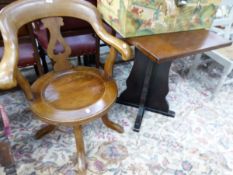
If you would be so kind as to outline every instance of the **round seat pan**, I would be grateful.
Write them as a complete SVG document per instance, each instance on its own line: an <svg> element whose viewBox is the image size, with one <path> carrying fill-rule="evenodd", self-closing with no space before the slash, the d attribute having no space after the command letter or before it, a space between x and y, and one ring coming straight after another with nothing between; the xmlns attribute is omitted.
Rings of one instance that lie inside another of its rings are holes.
<svg viewBox="0 0 233 175"><path fill-rule="evenodd" d="M35 99L31 103L31 108L34 113L43 121L56 125L61 124L67 124L84 123L106 114L108 110L114 103L117 97L117 87L115 82L113 79L109 79L105 77L103 72L95 68L86 67L80 66L81 67L74 68L67 71L56 73L52 71L41 77L32 85L32 91Z"/></svg>

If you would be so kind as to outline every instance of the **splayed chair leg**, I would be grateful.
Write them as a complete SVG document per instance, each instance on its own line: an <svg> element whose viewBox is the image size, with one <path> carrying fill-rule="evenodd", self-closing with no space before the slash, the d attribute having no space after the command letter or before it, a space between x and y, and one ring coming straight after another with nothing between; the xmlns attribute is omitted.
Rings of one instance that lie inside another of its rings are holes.
<svg viewBox="0 0 233 175"><path fill-rule="evenodd" d="M78 125L74 126L74 131L76 142L77 151L78 157L78 166L79 174L82 175L86 175L86 165L85 152L83 138L82 131L82 127L81 125Z"/></svg>
<svg viewBox="0 0 233 175"><path fill-rule="evenodd" d="M107 113L106 115L102 117L102 120L103 122L107 127L112 129L120 133L123 133L124 131L123 127L118 124L115 123L110 120L109 119Z"/></svg>
<svg viewBox="0 0 233 175"><path fill-rule="evenodd" d="M56 127L55 125L48 125L42 128L38 131L37 132L35 135L36 140L37 139L40 139L46 135L52 132Z"/></svg>

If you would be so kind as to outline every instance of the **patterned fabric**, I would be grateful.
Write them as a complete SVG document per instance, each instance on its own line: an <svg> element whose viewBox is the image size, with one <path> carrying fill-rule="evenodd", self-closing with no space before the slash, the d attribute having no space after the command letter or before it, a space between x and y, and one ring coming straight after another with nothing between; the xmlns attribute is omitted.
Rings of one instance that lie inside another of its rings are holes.
<svg viewBox="0 0 233 175"><path fill-rule="evenodd" d="M122 105L115 104L109 114L110 118L123 126L125 130L124 134L119 134L105 127L101 121L97 120L89 124L84 127L84 137L88 168L88 175L154 175L158 174L169 175L233 175L233 101L232 84L223 87L218 96L211 102L209 98L215 85L219 79L219 73L222 68L213 61L207 62L207 65L200 65L194 77L188 78L187 73L192 62L193 61L188 58L173 62L170 74L170 91L167 98L170 104L171 109L176 111L176 118L168 118L158 114L150 112L145 113L141 129L139 133L133 132L132 129L138 109ZM0 104L4 104L11 121L12 134L9 139L11 144L19 175L75 175L77 172L77 157L74 136L71 128L60 127L52 133L39 140L34 139L34 133L45 124L35 118L34 114L30 110L23 94L19 89L14 91L2 93L0 97ZM125 81L132 66L132 62L118 65L115 66L114 73L121 92L125 87ZM4 174L0 167L0 175Z"/></svg>
<svg viewBox="0 0 233 175"><path fill-rule="evenodd" d="M162 33L174 32L181 31L191 30L203 28L209 28L215 15L218 6L221 0L188 0L187 5L180 7L176 7L176 0L98 0L98 8L104 19L109 24L124 37L129 37Z"/></svg>

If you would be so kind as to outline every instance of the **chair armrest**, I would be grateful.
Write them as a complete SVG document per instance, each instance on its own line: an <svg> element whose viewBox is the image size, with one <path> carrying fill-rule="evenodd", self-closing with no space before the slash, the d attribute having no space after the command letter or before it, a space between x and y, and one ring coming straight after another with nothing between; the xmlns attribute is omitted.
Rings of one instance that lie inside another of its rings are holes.
<svg viewBox="0 0 233 175"><path fill-rule="evenodd" d="M99 38L109 45L114 47L122 56L122 59L126 61L130 59L131 59L132 55L132 52L130 46L125 42L113 36L106 32L106 30L101 26L99 26L97 31L96 32Z"/></svg>
<svg viewBox="0 0 233 175"><path fill-rule="evenodd" d="M17 84L16 78L15 75L15 70L17 66L17 62L15 58L18 58L18 54L16 49L15 48L13 52L12 49L9 44L5 44L4 50L4 54L3 57L0 62L0 89L5 90L15 87Z"/></svg>

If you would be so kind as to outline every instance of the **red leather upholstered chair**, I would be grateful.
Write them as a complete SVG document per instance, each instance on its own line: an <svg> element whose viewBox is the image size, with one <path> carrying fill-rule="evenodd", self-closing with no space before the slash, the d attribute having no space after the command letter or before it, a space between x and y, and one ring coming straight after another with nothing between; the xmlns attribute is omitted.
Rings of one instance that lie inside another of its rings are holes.
<svg viewBox="0 0 233 175"><path fill-rule="evenodd" d="M18 35L19 37L19 58L18 67L23 68L21 67L34 66L37 75L42 75L43 73L43 69L40 61L40 57L38 52L37 47L32 31L30 24L23 26L20 30ZM0 5L0 10L5 6L10 3L14 1L15 0L1 0ZM1 33L0 34L0 59L2 58L4 49L4 45L3 45Z"/></svg>
<svg viewBox="0 0 233 175"><path fill-rule="evenodd" d="M71 48L71 57L77 57L78 59L78 63L81 64L81 57L79 56L83 56L84 60L83 61L85 65L88 64L95 59L95 64L98 68L100 64L99 59L99 44L100 40L99 39L95 34L95 33L90 25L86 22L82 20L68 17L64 17L63 20L64 24L65 25L61 27L61 32L66 42ZM49 38L48 33L44 28L41 23L42 22L37 22L36 25L35 31L34 33L37 39L39 44L43 50L47 50ZM54 51L56 53L61 53L63 52L63 48L61 45L57 45ZM97 6L97 0L85 0L90 2L96 6Z"/></svg>

